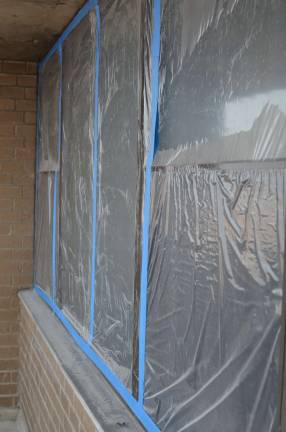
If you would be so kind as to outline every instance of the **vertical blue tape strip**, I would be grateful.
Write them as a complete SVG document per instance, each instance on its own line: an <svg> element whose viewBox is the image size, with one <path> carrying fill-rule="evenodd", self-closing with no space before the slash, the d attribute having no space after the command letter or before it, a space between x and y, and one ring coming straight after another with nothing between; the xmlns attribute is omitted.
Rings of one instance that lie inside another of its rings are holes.
<svg viewBox="0 0 286 432"><path fill-rule="evenodd" d="M154 0L153 13L152 58L151 93L151 128L149 149L146 166L145 192L144 199L143 222L142 249L141 291L140 294L140 311L139 334L139 403L143 408L144 402L145 361L146 337L147 305L148 271L148 242L149 225L151 202L151 171L154 154L155 141L156 137L156 126L158 103L159 81L159 67L160 45L160 11L161 7L160 0Z"/></svg>
<svg viewBox="0 0 286 432"><path fill-rule="evenodd" d="M143 409L117 377L109 368L93 349L78 333L63 313L54 303L44 291L38 286L34 284L34 290L40 297L53 311L62 323L75 342L87 356L97 367L114 388L126 403L130 409L141 422L148 432L160 432L160 431Z"/></svg>
<svg viewBox="0 0 286 432"><path fill-rule="evenodd" d="M97 150L98 143L99 125L98 127L99 104L99 91L100 69L100 33L101 29L100 14L100 7L97 3L96 8L96 50L95 73L95 105L94 121L93 154L93 188L92 221L92 255L91 278L91 287L90 310L90 316L89 339L91 344L93 340L94 328L94 312L95 290L95 282L96 260L96 233L97 211L97 168L98 148Z"/></svg>
<svg viewBox="0 0 286 432"><path fill-rule="evenodd" d="M60 174L57 172L55 172L54 177L54 190L53 213L53 220L52 243L52 297L54 302L56 301L57 285L57 239L58 205L59 184L59 180ZM58 106L58 160L60 160L61 148L61 120L62 98L62 48L61 44L58 48L58 52L60 69L59 95Z"/></svg>

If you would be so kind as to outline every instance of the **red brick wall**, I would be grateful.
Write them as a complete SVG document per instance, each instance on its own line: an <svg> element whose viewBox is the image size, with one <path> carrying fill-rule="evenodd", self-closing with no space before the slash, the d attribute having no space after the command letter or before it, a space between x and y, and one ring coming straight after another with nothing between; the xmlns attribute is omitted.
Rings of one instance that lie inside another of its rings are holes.
<svg viewBox="0 0 286 432"><path fill-rule="evenodd" d="M28 424L30 432L96 432L98 429L96 425L96 421L94 417L59 362L55 353L50 346L37 323L23 302L21 306L20 337L20 402Z"/></svg>
<svg viewBox="0 0 286 432"><path fill-rule="evenodd" d="M18 402L17 392L18 368L18 334L19 308L17 296L17 291L25 287L30 287L32 282L33 226L34 186L34 169L36 90L36 65L33 63L0 61L0 406L16 406Z"/></svg>

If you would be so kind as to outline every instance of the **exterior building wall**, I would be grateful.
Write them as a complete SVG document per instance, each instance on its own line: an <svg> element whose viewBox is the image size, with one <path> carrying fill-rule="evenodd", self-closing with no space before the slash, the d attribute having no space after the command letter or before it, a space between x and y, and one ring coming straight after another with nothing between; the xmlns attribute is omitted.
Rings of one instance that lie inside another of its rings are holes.
<svg viewBox="0 0 286 432"><path fill-rule="evenodd" d="M18 403L18 391L17 387L19 358L18 353L19 306L17 292L25 287L30 287L32 283L33 239L34 187L35 124L36 110L36 64L28 62L0 61L0 407L15 407Z"/></svg>

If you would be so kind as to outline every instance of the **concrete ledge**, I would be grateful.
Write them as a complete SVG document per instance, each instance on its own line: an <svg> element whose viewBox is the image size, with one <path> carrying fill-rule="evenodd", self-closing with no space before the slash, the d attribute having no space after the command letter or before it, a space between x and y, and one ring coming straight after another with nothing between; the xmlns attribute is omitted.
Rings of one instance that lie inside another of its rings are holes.
<svg viewBox="0 0 286 432"><path fill-rule="evenodd" d="M68 432L71 430L87 430L113 432L140 432L145 430L96 367L82 352L75 344L71 337L59 321L48 307L32 290L21 291L19 295L21 307L31 319L36 329L32 331L38 332L46 344L56 363L60 366L54 369L61 369L57 374L62 373L64 378L72 388L75 396L93 420L94 428L80 428L81 414L77 412L73 413L78 419L79 427L72 429L63 426L63 431ZM22 356L21 362L32 362L28 352ZM33 368L33 364L22 365L27 368ZM31 338L29 329L25 337ZM70 407L66 416L70 415L71 408ZM61 393L60 384L57 391ZM74 400L71 405L76 406ZM42 349L35 348L36 352ZM22 366L20 363L20 376ZM21 320L25 318L21 314ZM53 373L50 368L49 374ZM27 341L23 343L27 346ZM61 382L61 378L56 380ZM23 350L27 349L23 346ZM41 365L44 363L40 361ZM61 425L61 418L59 422Z"/></svg>

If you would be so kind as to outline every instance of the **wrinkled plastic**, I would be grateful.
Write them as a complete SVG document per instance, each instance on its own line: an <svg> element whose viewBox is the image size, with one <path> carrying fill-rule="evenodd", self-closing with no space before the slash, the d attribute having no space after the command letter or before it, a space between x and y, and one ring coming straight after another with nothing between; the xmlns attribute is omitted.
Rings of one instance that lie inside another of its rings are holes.
<svg viewBox="0 0 286 432"><path fill-rule="evenodd" d="M94 340L95 346L110 367L128 388L137 391L137 353L138 337L137 333L140 269L140 243L144 157L147 137L144 133L148 127L149 108L146 104L149 91L144 80L150 76L143 75L143 68L150 70L150 63L149 47L145 41L149 36L148 29L145 23L147 19L147 8L150 14L150 5L139 0L116 0L112 2L101 2L100 96L99 101L100 134L98 154L97 229Z"/></svg>
<svg viewBox="0 0 286 432"><path fill-rule="evenodd" d="M59 126L58 119L58 104L60 89L60 67L58 55L54 54L40 72L39 77L39 110L40 114L39 119L38 169L35 230L35 283L42 287L46 292L51 293L52 287L52 276L51 272L52 264L52 236L53 214L54 180L54 174L59 170L58 143Z"/></svg>
<svg viewBox="0 0 286 432"><path fill-rule="evenodd" d="M91 11L80 23L65 40L63 48L62 113L62 152L60 197L61 201L60 210L59 243L59 277L58 300L64 311L71 319L75 326L79 328L85 334L89 324L91 273L92 241L92 208L93 186L93 150L95 63L96 35L96 21L95 12Z"/></svg>
<svg viewBox="0 0 286 432"><path fill-rule="evenodd" d="M145 394L145 408L163 432L276 432L279 410L281 331L282 320L286 192L286 134L286 54L285 43L286 2L281 0L239 0L214 2L206 0L162 0L162 11L158 145L153 167L150 239Z"/></svg>

